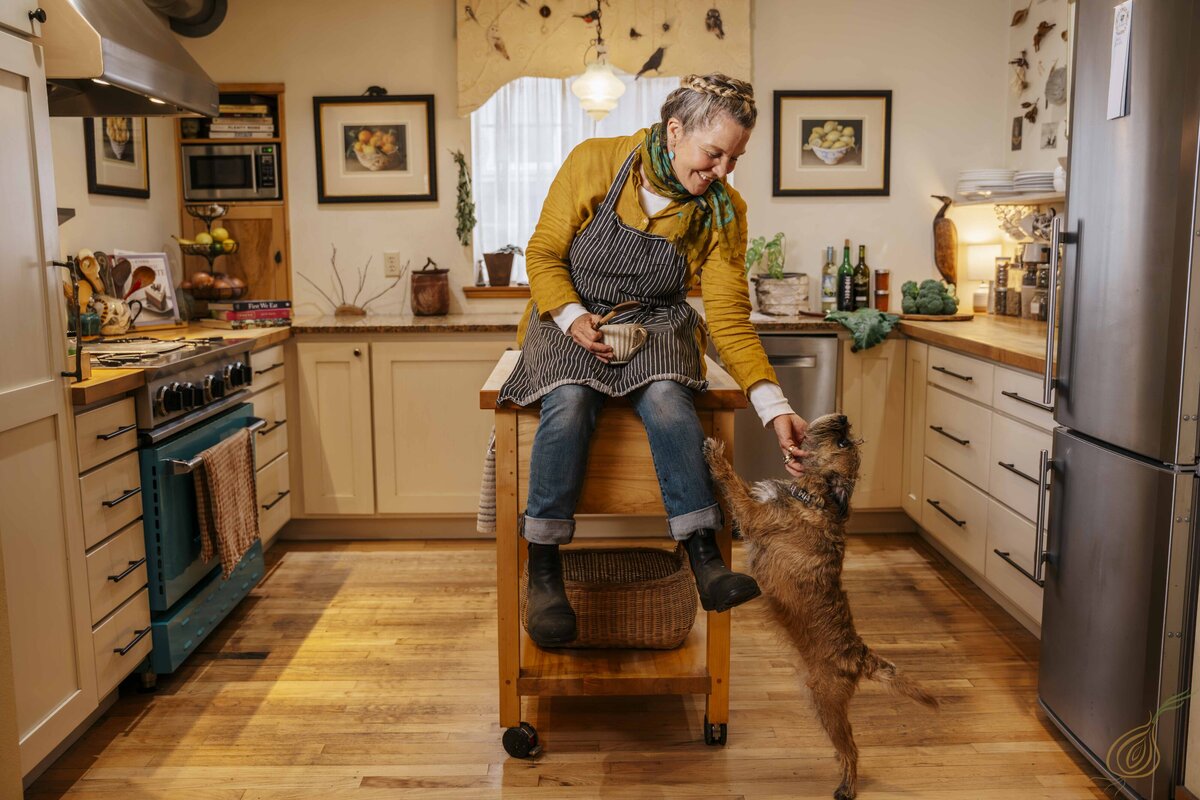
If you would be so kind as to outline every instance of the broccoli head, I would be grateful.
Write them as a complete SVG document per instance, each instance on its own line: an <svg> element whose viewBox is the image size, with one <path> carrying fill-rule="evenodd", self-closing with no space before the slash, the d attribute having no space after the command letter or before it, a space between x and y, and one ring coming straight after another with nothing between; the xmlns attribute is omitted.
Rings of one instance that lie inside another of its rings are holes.
<svg viewBox="0 0 1200 800"><path fill-rule="evenodd" d="M920 294L916 301L917 313L929 315L936 315L942 313L943 301L941 297L937 295L927 294Z"/></svg>
<svg viewBox="0 0 1200 800"><path fill-rule="evenodd" d="M927 279L922 281L919 287L919 291L934 291L941 292L943 285L941 281L934 279Z"/></svg>
<svg viewBox="0 0 1200 800"><path fill-rule="evenodd" d="M958 305L956 298L949 296L943 300L942 314L951 315L957 313Z"/></svg>
<svg viewBox="0 0 1200 800"><path fill-rule="evenodd" d="M901 299L901 304L902 312L906 314L917 314L917 301L915 297L904 294Z"/></svg>
<svg viewBox="0 0 1200 800"><path fill-rule="evenodd" d="M910 280L903 283L901 287L901 292L902 296L916 298L918 291L918 284L914 281Z"/></svg>

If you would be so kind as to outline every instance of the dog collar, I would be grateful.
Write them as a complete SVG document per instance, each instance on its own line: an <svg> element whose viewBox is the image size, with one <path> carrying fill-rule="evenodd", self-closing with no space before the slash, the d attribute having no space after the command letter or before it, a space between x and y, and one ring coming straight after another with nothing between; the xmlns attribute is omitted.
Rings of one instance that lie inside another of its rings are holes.
<svg viewBox="0 0 1200 800"><path fill-rule="evenodd" d="M824 504L822 500L806 490L799 487L793 484L788 484L788 493L806 505L819 507L823 507Z"/></svg>

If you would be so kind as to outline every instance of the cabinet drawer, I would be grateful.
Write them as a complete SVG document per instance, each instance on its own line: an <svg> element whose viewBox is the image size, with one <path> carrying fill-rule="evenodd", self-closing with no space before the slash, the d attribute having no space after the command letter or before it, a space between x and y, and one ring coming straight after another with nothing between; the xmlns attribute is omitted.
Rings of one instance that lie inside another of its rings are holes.
<svg viewBox="0 0 1200 800"><path fill-rule="evenodd" d="M1052 436L1050 432L1029 426L995 413L992 419L990 470L988 489L990 495L1013 509L1030 521L1035 520L1038 485L1037 481L1041 449L1051 450Z"/></svg>
<svg viewBox="0 0 1200 800"><path fill-rule="evenodd" d="M280 529L291 517L290 497L289 456L285 453L257 472L257 483L260 535L265 547L269 544Z"/></svg>
<svg viewBox="0 0 1200 800"><path fill-rule="evenodd" d="M142 515L139 460L136 450L80 477L81 497L84 523L85 547L90 548Z"/></svg>
<svg viewBox="0 0 1200 800"><path fill-rule="evenodd" d="M257 391L282 383L285 375L285 367L284 348L281 344L268 349L250 354L250 363L253 373L251 388Z"/></svg>
<svg viewBox="0 0 1200 800"><path fill-rule="evenodd" d="M994 368L993 394L992 403L993 408L1004 412L1047 431L1052 431L1055 424L1052 412L1024 401L1035 401L1040 402L1043 396L1043 382L1041 377L998 366Z"/></svg>
<svg viewBox="0 0 1200 800"><path fill-rule="evenodd" d="M993 365L987 362L930 346L928 356L928 382L985 404L990 404L992 399L993 375Z"/></svg>
<svg viewBox="0 0 1200 800"><path fill-rule="evenodd" d="M148 600L148 589L143 588L93 631L93 637L98 693L101 697L107 694L142 661L151 649L152 638L150 634L150 612Z"/></svg>
<svg viewBox="0 0 1200 800"><path fill-rule="evenodd" d="M1034 525L991 499L988 510L985 576L990 583L1040 624L1042 605L1042 588L1026 577L996 554L995 550L1005 552L1024 569L1032 573L1034 568L1033 557L1036 549Z"/></svg>
<svg viewBox="0 0 1200 800"><path fill-rule="evenodd" d="M923 478L923 503L921 525L929 534L967 565L981 573L984 569L988 499L986 495L926 457Z"/></svg>
<svg viewBox="0 0 1200 800"><path fill-rule="evenodd" d="M287 434L286 418L287 414L285 386L281 383L256 393L251 398L254 415L265 420L267 424L255 433L255 448L256 468L261 468L271 462L287 449Z"/></svg>
<svg viewBox="0 0 1200 800"><path fill-rule="evenodd" d="M92 612L91 620L93 625L100 621L132 594L147 585L147 577L143 527L140 519L115 535L87 555L86 560Z"/></svg>
<svg viewBox="0 0 1200 800"><path fill-rule="evenodd" d="M134 399L130 397L77 415L75 419L79 471L85 471L126 452L136 449L136 429Z"/></svg>
<svg viewBox="0 0 1200 800"><path fill-rule="evenodd" d="M988 461L991 432L991 410L947 392L932 385L927 392L925 423L925 454L977 486L986 490L988 485Z"/></svg>

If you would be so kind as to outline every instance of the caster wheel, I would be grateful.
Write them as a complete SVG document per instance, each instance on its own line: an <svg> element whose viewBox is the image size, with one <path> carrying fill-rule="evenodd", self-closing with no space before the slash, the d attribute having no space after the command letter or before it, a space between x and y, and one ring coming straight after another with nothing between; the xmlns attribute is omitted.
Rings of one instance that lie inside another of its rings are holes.
<svg viewBox="0 0 1200 800"><path fill-rule="evenodd" d="M505 751L514 758L528 758L537 756L542 750L538 736L534 727L526 722L522 721L519 727L508 728L503 735L502 740Z"/></svg>
<svg viewBox="0 0 1200 800"><path fill-rule="evenodd" d="M709 723L706 715L704 722L704 739L706 744L712 746L724 746L727 741L727 723Z"/></svg>

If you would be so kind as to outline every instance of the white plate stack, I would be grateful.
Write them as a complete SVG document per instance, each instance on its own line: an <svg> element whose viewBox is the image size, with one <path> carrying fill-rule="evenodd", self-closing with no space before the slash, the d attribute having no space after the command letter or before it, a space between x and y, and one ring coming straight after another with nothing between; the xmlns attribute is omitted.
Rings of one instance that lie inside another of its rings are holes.
<svg viewBox="0 0 1200 800"><path fill-rule="evenodd" d="M957 187L958 194L970 198L986 197L1014 193L1014 187L1015 171L1003 169L972 169L960 171Z"/></svg>
<svg viewBox="0 0 1200 800"><path fill-rule="evenodd" d="M1023 194L1028 193L1046 194L1054 192L1053 171L1017 171L1012 181L1016 191Z"/></svg>

